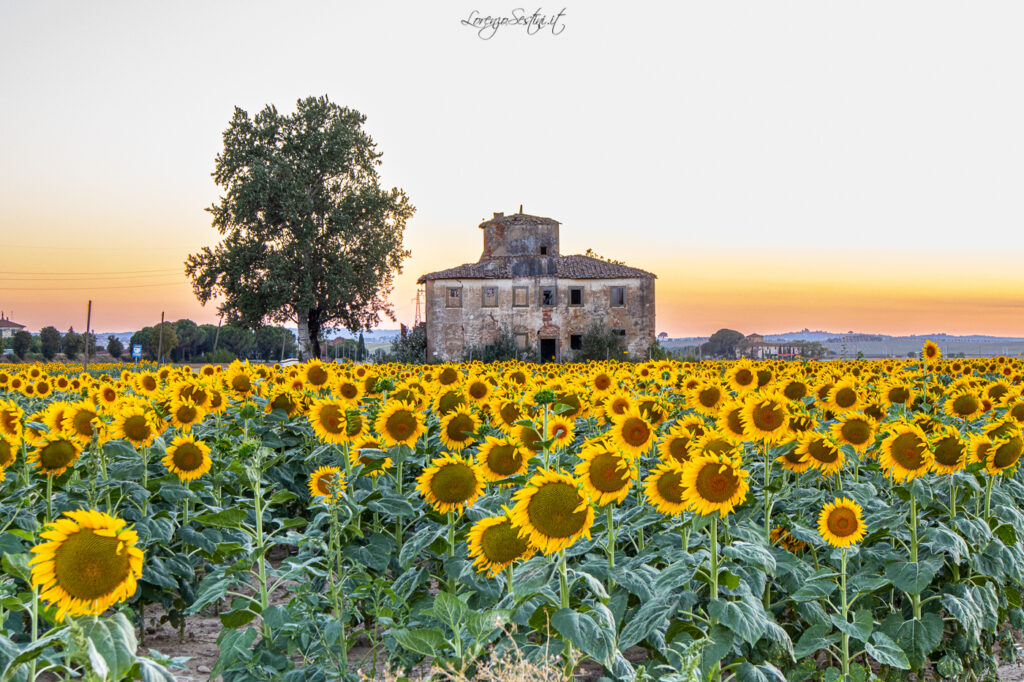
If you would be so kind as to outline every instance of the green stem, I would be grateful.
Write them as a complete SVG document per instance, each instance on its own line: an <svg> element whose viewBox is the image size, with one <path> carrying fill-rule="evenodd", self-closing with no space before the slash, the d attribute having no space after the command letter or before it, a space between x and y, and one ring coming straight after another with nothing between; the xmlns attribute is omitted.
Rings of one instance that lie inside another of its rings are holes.
<svg viewBox="0 0 1024 682"><path fill-rule="evenodd" d="M568 609L570 604L570 599L567 576L567 562L565 552L563 549L559 554L558 566L559 572L560 600L560 605L562 609ZM563 673L566 680L571 680L573 676L572 647L569 641L566 640L563 651Z"/></svg>
<svg viewBox="0 0 1024 682"><path fill-rule="evenodd" d="M841 563L840 586L842 597L842 605L841 614L844 623L848 621L848 616L849 606L846 582L847 574L847 550L844 546L841 551ZM842 661L843 679L848 681L850 669L849 640L849 634L845 632L842 635Z"/></svg>
<svg viewBox="0 0 1024 682"><path fill-rule="evenodd" d="M401 552L403 541L403 517L397 514L395 528L396 552L396 556ZM395 483L397 494L401 497L403 493L403 471L404 461L396 464L396 478Z"/></svg>
<svg viewBox="0 0 1024 682"><path fill-rule="evenodd" d="M338 517L338 505L337 500L332 499L331 504L330 527L330 536L329 540L330 552L329 566L331 590L334 612L334 617L341 627L340 637L342 665L344 673L348 674L348 659L347 655L348 649L344 615L340 596L341 564L343 557L340 547L340 525ZM333 647L333 643L328 643L329 647Z"/></svg>
<svg viewBox="0 0 1024 682"><path fill-rule="evenodd" d="M142 487L146 490L146 495L143 501L142 516L146 517L148 514L149 494L148 487L148 462L149 448L145 446L142 451L143 468L142 477Z"/></svg>
<svg viewBox="0 0 1024 682"><path fill-rule="evenodd" d="M455 515L452 511L447 513L448 529L448 557L451 558L455 556ZM455 596L457 589L457 584L454 578L449 578L447 581L448 591ZM451 567L449 566L446 571Z"/></svg>
<svg viewBox="0 0 1024 682"><path fill-rule="evenodd" d="M917 509L916 498L911 492L911 520L910 524L911 538L911 561L915 563L918 561L918 543L917 520ZM912 596L913 613L916 620L920 620L921 616L921 599L919 593Z"/></svg>
<svg viewBox="0 0 1024 682"><path fill-rule="evenodd" d="M614 586L614 581L610 574L615 566L615 548L616 536L613 518L613 504L610 503L606 505L606 520L607 530L606 553L608 562L609 574L607 585L607 591L610 596Z"/></svg>
<svg viewBox="0 0 1024 682"><path fill-rule="evenodd" d="M47 473L46 480L46 512L45 521L48 525L53 519L52 510L52 497L53 475Z"/></svg>
<svg viewBox="0 0 1024 682"><path fill-rule="evenodd" d="M547 436L548 412L548 404L545 402L542 421L542 427L541 440L546 442ZM544 465L545 469L549 468L549 448L545 445L543 448Z"/></svg>
<svg viewBox="0 0 1024 682"><path fill-rule="evenodd" d="M949 476L950 486L950 520L952 522L956 515L957 511L956 499L957 495L957 490L955 482L955 473ZM952 568L953 568L954 582L959 584L960 580L960 573L959 564L954 560Z"/></svg>
<svg viewBox="0 0 1024 682"><path fill-rule="evenodd" d="M995 480L995 475L989 475L986 487L985 498L985 518L987 523L991 523L991 495Z"/></svg>
<svg viewBox="0 0 1024 682"><path fill-rule="evenodd" d="M710 599L718 599L718 575L719 569L718 546L718 515L713 516L710 533L710 561L711 565L710 578ZM721 682L721 674L720 663L716 663L712 672L712 678L714 682ZM709 632L717 623L716 620L709 612L708 617Z"/></svg>
<svg viewBox="0 0 1024 682"><path fill-rule="evenodd" d="M256 542L258 557L258 574L260 593L261 613L265 612L269 606L269 596L267 586L267 579L264 548L265 544L263 529L263 516L264 506L262 498L262 471L260 467L263 462L258 462L256 479L254 487L254 503L256 519ZM266 622L262 621L263 638L269 642L270 636L269 627Z"/></svg>
<svg viewBox="0 0 1024 682"><path fill-rule="evenodd" d="M513 565L510 563L505 569L506 586L508 594L511 598L512 603L514 604L514 593L513 570Z"/></svg>

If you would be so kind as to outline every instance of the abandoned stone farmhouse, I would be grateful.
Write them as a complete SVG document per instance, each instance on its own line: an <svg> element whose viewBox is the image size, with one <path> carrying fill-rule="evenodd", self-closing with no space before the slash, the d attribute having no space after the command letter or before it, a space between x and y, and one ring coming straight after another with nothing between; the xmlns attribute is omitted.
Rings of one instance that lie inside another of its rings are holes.
<svg viewBox="0 0 1024 682"><path fill-rule="evenodd" d="M521 213L514 214L495 213L493 218L478 225L483 232L483 251L480 261L422 275L417 282L424 286L427 353L431 360L461 361L468 358L468 350L492 343L504 326L514 334L518 348L545 361L573 360L574 351L581 349L583 333L595 320L622 337L630 355L643 356L655 338L655 274L584 255L560 255L559 221Z"/></svg>

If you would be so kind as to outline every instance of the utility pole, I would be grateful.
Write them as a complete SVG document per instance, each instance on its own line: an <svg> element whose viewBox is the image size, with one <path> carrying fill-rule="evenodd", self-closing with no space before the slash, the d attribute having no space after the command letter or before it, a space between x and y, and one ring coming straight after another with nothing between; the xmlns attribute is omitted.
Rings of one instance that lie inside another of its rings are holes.
<svg viewBox="0 0 1024 682"><path fill-rule="evenodd" d="M89 344L90 336L91 314L91 300L89 300L88 305L87 320L85 340L85 350L84 371L88 372L89 356Z"/></svg>
<svg viewBox="0 0 1024 682"><path fill-rule="evenodd" d="M162 363L162 345L163 333L165 318L165 314L162 310L161 317L161 321L159 333L158 338L158 359L157 357L158 364Z"/></svg>

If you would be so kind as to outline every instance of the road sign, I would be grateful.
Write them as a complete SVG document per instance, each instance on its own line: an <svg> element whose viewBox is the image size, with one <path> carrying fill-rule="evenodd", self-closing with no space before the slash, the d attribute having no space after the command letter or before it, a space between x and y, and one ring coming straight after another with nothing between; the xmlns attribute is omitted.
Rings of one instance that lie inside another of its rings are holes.
<svg viewBox="0 0 1024 682"><path fill-rule="evenodd" d="M142 346L138 344L134 344L132 347L132 351L131 356L135 359L140 359L142 356Z"/></svg>

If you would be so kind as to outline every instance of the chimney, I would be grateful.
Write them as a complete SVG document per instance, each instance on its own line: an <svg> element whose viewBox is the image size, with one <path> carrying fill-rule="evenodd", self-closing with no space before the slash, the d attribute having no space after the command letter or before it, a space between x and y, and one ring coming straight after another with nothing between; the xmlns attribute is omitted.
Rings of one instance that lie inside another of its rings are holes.
<svg viewBox="0 0 1024 682"><path fill-rule="evenodd" d="M493 217L493 219L496 219L504 217L504 213L502 212L494 212Z"/></svg>

